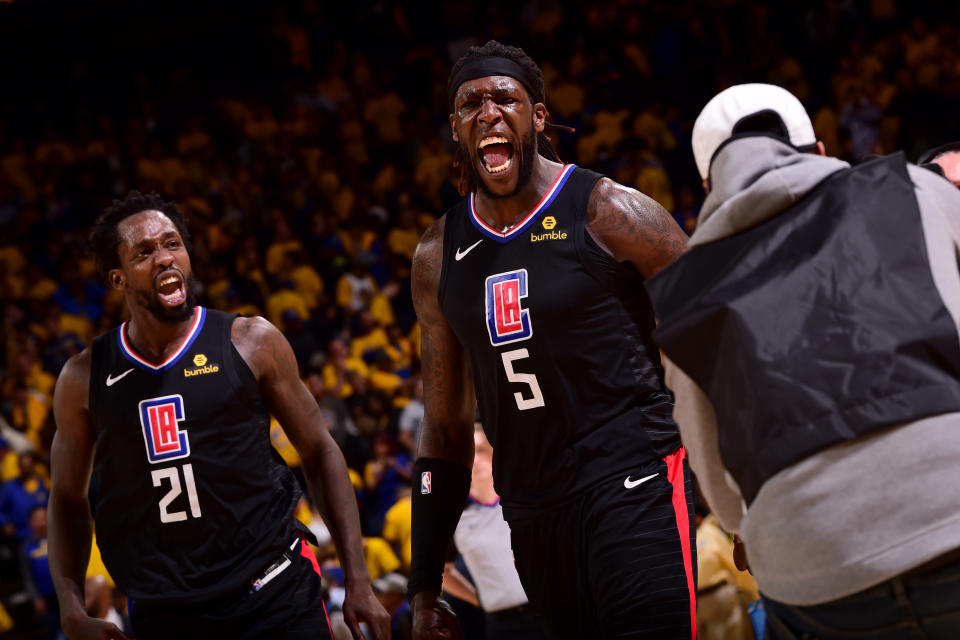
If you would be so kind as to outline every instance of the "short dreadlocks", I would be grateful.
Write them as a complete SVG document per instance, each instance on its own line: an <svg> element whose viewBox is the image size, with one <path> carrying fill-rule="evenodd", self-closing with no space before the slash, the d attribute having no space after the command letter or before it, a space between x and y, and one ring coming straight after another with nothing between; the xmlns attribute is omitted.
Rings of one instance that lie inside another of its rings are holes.
<svg viewBox="0 0 960 640"><path fill-rule="evenodd" d="M165 201L155 192L145 194L133 189L121 200L114 199L112 204L97 219L88 236L89 249L95 260L99 274L106 281L108 272L120 266L118 251L120 239L116 228L121 221L131 216L145 211L154 210L162 212L173 222L181 236L188 251L191 249L189 234L184 216L175 203Z"/></svg>
<svg viewBox="0 0 960 640"><path fill-rule="evenodd" d="M526 77L522 83L526 88L532 103L545 103L545 92L542 72L536 63L520 48L503 44L494 40L489 40L482 46L472 46L454 65L448 77L447 93L449 97L449 106L451 114L455 108L453 103L458 87L452 85L464 65L473 60L485 58L505 58L519 65L526 73ZM458 147L453 166L458 173L458 187L462 195L476 186L468 184L467 159L463 157L462 147ZM537 132L537 146L539 155L556 162L561 161L553 145L544 132Z"/></svg>

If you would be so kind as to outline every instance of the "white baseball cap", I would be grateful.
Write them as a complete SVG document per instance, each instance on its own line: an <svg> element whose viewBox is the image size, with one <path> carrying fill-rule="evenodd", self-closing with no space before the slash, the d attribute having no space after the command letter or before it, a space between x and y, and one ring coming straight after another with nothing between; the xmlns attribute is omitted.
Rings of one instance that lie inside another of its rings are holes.
<svg viewBox="0 0 960 640"><path fill-rule="evenodd" d="M692 134L692 146L697 167L702 179L708 179L710 163L715 152L734 132L735 126L746 117L764 112L771 112L780 118L792 146L804 147L816 144L816 138L811 121L800 101L788 91L778 86L760 83L751 83L732 86L719 93L707 103L696 120Z"/></svg>

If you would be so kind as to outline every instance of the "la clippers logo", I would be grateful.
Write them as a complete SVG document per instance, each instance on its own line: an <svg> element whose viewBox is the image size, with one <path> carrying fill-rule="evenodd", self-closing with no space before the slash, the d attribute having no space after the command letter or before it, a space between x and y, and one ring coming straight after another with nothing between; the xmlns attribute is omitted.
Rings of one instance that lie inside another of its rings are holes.
<svg viewBox="0 0 960 640"><path fill-rule="evenodd" d="M178 423L184 420L183 397L179 394L144 400L139 403L140 417L148 458L151 464L189 456L190 452L187 432L179 428Z"/></svg>
<svg viewBox="0 0 960 640"><path fill-rule="evenodd" d="M521 307L521 300L527 296L528 290L526 268L487 277L485 285L486 289L486 312L488 333L492 344L496 346L527 339L532 336L532 326L529 311Z"/></svg>

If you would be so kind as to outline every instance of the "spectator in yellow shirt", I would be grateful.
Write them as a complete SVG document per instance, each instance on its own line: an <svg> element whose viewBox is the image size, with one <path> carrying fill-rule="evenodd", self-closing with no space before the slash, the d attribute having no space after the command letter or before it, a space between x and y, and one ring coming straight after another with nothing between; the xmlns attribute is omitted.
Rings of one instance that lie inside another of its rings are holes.
<svg viewBox="0 0 960 640"><path fill-rule="evenodd" d="M363 551L369 573L372 580L376 579L382 575L395 571L400 568L401 564L389 543L380 537L363 537Z"/></svg>
<svg viewBox="0 0 960 640"><path fill-rule="evenodd" d="M235 283L241 296L246 300L261 308L265 307L265 302L270 293L265 272L263 268L256 238L248 236L240 243L237 253L236 264L236 276Z"/></svg>
<svg viewBox="0 0 960 640"><path fill-rule="evenodd" d="M271 323L282 331L286 329L283 318L284 314L289 312L293 313L302 320L310 318L310 312L306 301L300 293L294 289L292 282L288 281L283 283L280 287L267 298L267 317Z"/></svg>
<svg viewBox="0 0 960 640"><path fill-rule="evenodd" d="M8 441L4 438L0 436L0 484L13 479L19 475L19 467L18 456L10 447Z"/></svg>
<svg viewBox="0 0 960 640"><path fill-rule="evenodd" d="M295 448L290 442L278 421L272 415L270 418L270 436L271 444L275 450L279 453L289 468L299 468L301 465L301 460Z"/></svg>
<svg viewBox="0 0 960 640"><path fill-rule="evenodd" d="M362 358L369 361L375 351L391 349L386 331L380 325L369 310L362 310L355 319L356 331L350 341L350 355L355 358Z"/></svg>
<svg viewBox="0 0 960 640"><path fill-rule="evenodd" d="M420 238L421 231L417 226L416 211L408 206L403 208L397 218L396 226L388 232L386 240L387 248L395 255L402 257L411 262L413 255Z"/></svg>
<svg viewBox="0 0 960 640"><path fill-rule="evenodd" d="M304 299L311 313L320 305L324 288L323 281L320 275L309 261L304 251L295 251L288 254L292 264L289 273L289 279L293 284L294 288Z"/></svg>
<svg viewBox="0 0 960 640"><path fill-rule="evenodd" d="M393 397L404 385L404 379L394 372L394 360L384 348L377 348L372 355L372 360L369 377L371 387L376 390L384 392L389 398Z"/></svg>
<svg viewBox="0 0 960 640"><path fill-rule="evenodd" d="M386 282L381 290L373 295L369 305L370 312L380 326L385 327L395 322L395 318L392 305L392 301L401 293L401 284L394 279L391 279Z"/></svg>
<svg viewBox="0 0 960 640"><path fill-rule="evenodd" d="M280 275L284 269L288 253L303 250L303 246L301 242L293 237L292 231L280 211L274 211L274 241L266 250L264 263L266 272L271 275Z"/></svg>
<svg viewBox="0 0 960 640"><path fill-rule="evenodd" d="M338 306L344 311L347 319L363 310L367 309L373 297L378 291L377 283L368 270L369 261L365 259L356 259L351 262L349 271L340 277L337 283L336 301Z"/></svg>
<svg viewBox="0 0 960 640"><path fill-rule="evenodd" d="M337 395L341 398L346 398L352 395L354 391L347 374L351 371L364 378L369 375L369 369L362 359L349 356L345 343L339 339L333 339L328 346L328 358L322 369L324 388L328 391Z"/></svg>
<svg viewBox="0 0 960 640"><path fill-rule="evenodd" d="M407 485L397 490L397 502L387 511L384 522L382 537L393 545L398 551L403 564L403 570L409 573L412 554L411 539L411 487Z"/></svg>

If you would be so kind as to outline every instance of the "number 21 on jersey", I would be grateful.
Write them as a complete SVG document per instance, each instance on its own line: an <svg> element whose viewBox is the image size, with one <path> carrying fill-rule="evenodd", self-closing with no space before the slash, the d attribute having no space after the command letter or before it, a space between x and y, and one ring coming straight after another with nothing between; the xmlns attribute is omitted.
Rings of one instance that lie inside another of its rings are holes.
<svg viewBox="0 0 960 640"><path fill-rule="evenodd" d="M188 457L190 453L188 433L178 426L185 418L183 397L178 394L144 400L139 403L140 418L148 459L151 465ZM191 514L195 519L202 516L194 478L192 464L188 464L151 470L151 478L154 487L160 487L166 480L170 485L170 489L159 501L160 518L162 523L180 522L188 518L186 511L170 511L170 505L183 491L185 484ZM183 484L180 479L182 473Z"/></svg>
<svg viewBox="0 0 960 640"><path fill-rule="evenodd" d="M521 301L528 295L528 274L526 269L519 269L486 277L485 290L486 324L491 343L494 347L529 339L533 334L533 328L529 310L521 306ZM506 377L509 382L526 384L529 388L529 396L519 392L513 394L518 410L526 410L545 406L543 395L535 374L516 372L513 362L530 357L526 347L500 353Z"/></svg>

